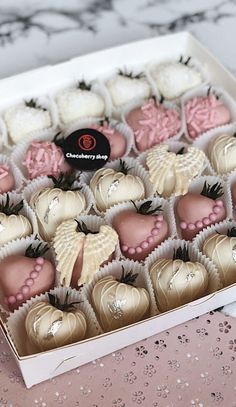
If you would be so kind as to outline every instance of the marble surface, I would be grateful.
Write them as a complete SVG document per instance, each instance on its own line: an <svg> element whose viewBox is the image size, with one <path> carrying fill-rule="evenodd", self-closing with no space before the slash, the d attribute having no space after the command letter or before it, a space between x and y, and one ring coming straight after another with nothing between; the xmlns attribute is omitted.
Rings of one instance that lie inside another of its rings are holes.
<svg viewBox="0 0 236 407"><path fill-rule="evenodd" d="M131 41L183 30L188 30L203 42L236 75L236 53L232 39L236 34L236 0L230 0L100 0L0 0L0 78L47 64L52 64L92 51Z"/></svg>

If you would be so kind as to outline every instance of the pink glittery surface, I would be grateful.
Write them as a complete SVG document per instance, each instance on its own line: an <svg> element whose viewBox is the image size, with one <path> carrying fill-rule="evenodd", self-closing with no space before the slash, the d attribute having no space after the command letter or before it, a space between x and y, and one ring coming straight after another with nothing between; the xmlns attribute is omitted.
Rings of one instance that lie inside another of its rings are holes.
<svg viewBox="0 0 236 407"><path fill-rule="evenodd" d="M236 407L236 320L219 312L212 312L138 343L67 373L27 390L24 384L11 352L4 338L0 335L0 406L15 407L51 407L55 406L82 407L130 407L134 406L157 407L209 407L213 406L230 407Z"/></svg>

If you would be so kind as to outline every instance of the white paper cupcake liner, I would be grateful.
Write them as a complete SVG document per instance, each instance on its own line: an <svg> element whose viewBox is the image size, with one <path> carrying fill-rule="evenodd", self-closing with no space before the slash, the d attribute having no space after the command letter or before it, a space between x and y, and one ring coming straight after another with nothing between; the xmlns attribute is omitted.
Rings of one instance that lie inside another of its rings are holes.
<svg viewBox="0 0 236 407"><path fill-rule="evenodd" d="M157 211L156 214L163 214L165 220L167 221L169 230L168 237L175 238L176 234L175 221L173 217L173 212L170 207L169 203L163 198L156 197L149 200L153 201L152 202L151 209L161 205L163 211ZM112 207L105 212L105 219L107 223L113 226L113 221L116 216L123 211L128 209L136 212L134 206L131 202L127 202L119 204ZM134 201L135 205L139 208L143 203L147 201L147 199L143 199L145 200ZM120 247L119 248L119 257L126 260L126 256L122 254Z"/></svg>
<svg viewBox="0 0 236 407"><path fill-rule="evenodd" d="M219 182L222 186L223 194L219 199L223 199L226 212L226 219L228 219L232 218L232 207L230 195L228 191L227 186L223 179L221 177L213 176L200 176L196 178L191 182L191 183L188 190L189 193L195 193L200 194L203 188L205 182L211 186ZM181 197L176 197L174 198L172 197L170 205L171 207L171 211L173 211L172 215L176 222L176 229L178 238L182 239L182 235L180 226L180 220L178 219L177 210L177 205Z"/></svg>
<svg viewBox="0 0 236 407"><path fill-rule="evenodd" d="M134 103L138 103L140 100L140 97L136 97L132 98L129 102L119 106L115 106L112 100L112 98L109 90L107 84L107 82L111 79L117 74L119 69L123 71L128 72L132 71L133 74L136 75L142 72L150 88L150 94L146 99L145 97L141 98L143 102L149 98L152 94L155 94L155 90L157 90L153 87L153 83L154 82L150 81L150 76L148 72L146 70L145 66L144 66L136 65L138 66L126 67L118 67L111 72L110 73L110 74L102 78L100 83L103 84L104 88L104 92L106 93L106 98L108 106L110 106L112 114L115 118L120 119L125 109L129 109Z"/></svg>
<svg viewBox="0 0 236 407"><path fill-rule="evenodd" d="M28 95L26 99L27 101L33 98L37 100L38 104L42 106L47 109L50 115L51 119L51 124L52 125L47 128L42 128L41 130L33 131L29 133L28 133L21 139L23 140L17 143L18 144L26 140L33 137L33 138L38 136L36 135L39 134L43 131L47 131L52 130L55 132L59 123L57 111L55 103L50 97L44 96L39 96L35 97L35 95L30 96ZM7 128L7 125L4 119L4 115L3 113L3 119L6 127L7 133L6 144L5 144L8 149L11 149L16 145L11 138L11 137ZM22 100L18 100L18 104L22 102ZM9 106L8 107L8 108L13 107L13 105ZM15 106L17 106L17 102L16 101ZM5 109L5 113L7 109Z"/></svg>
<svg viewBox="0 0 236 407"><path fill-rule="evenodd" d="M183 55L183 60L186 61L190 56L191 58L187 66L191 68L195 68L197 72L201 74L202 79L202 83L192 88L191 90L196 89L200 86L206 84L210 81L210 73L209 73L207 64L205 64L199 61L195 58L189 55ZM147 69L155 87L156 92L160 98L160 96L161 96L157 81L156 81L154 72L159 65L176 62L179 62L181 55L177 54L175 58L167 58L156 61L149 63ZM173 101L180 102L181 98L181 96L179 97L171 100ZM187 93L185 91L183 95Z"/></svg>
<svg viewBox="0 0 236 407"><path fill-rule="evenodd" d="M132 148L134 144L133 138L133 134L129 126L119 121L112 119L109 118L109 125L110 127L115 129L125 136L126 144L126 149L124 154L120 157L118 158L123 158L129 155ZM90 118L84 119L78 120L78 121L68 126L65 126L64 129L65 137L66 137L73 132L79 129L86 128L90 128L90 126L95 124L99 124L101 120L106 120L104 117L100 118L88 117Z"/></svg>
<svg viewBox="0 0 236 407"><path fill-rule="evenodd" d="M122 119L127 126L128 126L132 133L133 137L133 149L136 154L138 155L143 152L139 150L136 145L136 141L135 136L133 130L128 124L126 118L131 111L137 107L141 107L148 99L144 100L145 99L140 99L133 102L127 107L122 111ZM180 119L181 123L180 129L175 135L170 137L162 142L157 143L157 144L161 144L170 140L179 140L183 134L185 130L185 124L184 119L181 108L175 104L171 102L167 101L164 100L162 103L165 108L170 109L176 110L179 114ZM157 103L159 99L157 97Z"/></svg>
<svg viewBox="0 0 236 407"><path fill-rule="evenodd" d="M210 235L217 232L218 233L227 235L228 228L229 229L236 227L236 221L235 221L231 219L227 219L223 221L207 227L197 234L195 238L194 238L192 242L193 246L197 248L201 253L202 251L204 242Z"/></svg>
<svg viewBox="0 0 236 407"><path fill-rule="evenodd" d="M33 248L37 247L41 242L44 245L48 244L41 239L37 235L33 235L23 238L14 240L10 242L3 246L0 250L0 262L5 258L9 256L16 255L24 255L26 250L31 244ZM0 287L0 311L8 315L12 312L8 309L7 305L4 304L3 299L3 293ZM51 262L55 267L56 268L53 256L52 250L50 248L43 256L43 257Z"/></svg>
<svg viewBox="0 0 236 407"><path fill-rule="evenodd" d="M32 344L28 340L26 331L25 326L25 320L28 313L30 307L34 304L38 302L43 301L49 302L47 293L36 296L29 300L18 309L18 310L11 314L7 321L6 326L7 331L10 337L19 356L25 356L35 354L41 352ZM98 322L95 314L91 306L87 300L81 296L80 292L69 288L60 287L50 290L49 293L55 295L62 301L64 301L66 294L69 293L70 297L70 302L82 301L78 304L74 304L75 308L82 311L86 317L87 327L87 331L84 340L99 335L103 332L102 331ZM51 352L56 349L53 349L46 352ZM73 346L73 344L68 345L63 346Z"/></svg>
<svg viewBox="0 0 236 407"><path fill-rule="evenodd" d="M232 189L235 185L235 191L236 189L236 170L231 173L230 174L225 180L227 189L227 193L229 198L228 198L231 203L233 218L236 219L236 200L234 200L233 195L233 191ZM236 197L236 190L235 192L235 199Z"/></svg>
<svg viewBox="0 0 236 407"><path fill-rule="evenodd" d="M208 273L208 286L204 296L213 293L222 288L222 284L219 273L216 267L213 262L204 255L195 247L190 243L184 240L178 239L175 240L169 239L164 242L154 251L150 254L146 260L144 265L145 269L148 273L152 266L157 260L162 258L167 259L172 259L174 254L174 250L176 250L180 247L182 248L187 247L191 263L192 262L199 262L204 266Z"/></svg>
<svg viewBox="0 0 236 407"><path fill-rule="evenodd" d="M26 217L29 221L32 227L32 234L36 234L38 229L37 226L37 220L34 211L27 205L23 202L23 206L22 210L19 211L19 215L22 215ZM8 193L7 193L0 195L0 201L1 205L3 202L5 205L7 198L8 195L9 197L10 206L11 205L15 205L19 203L22 199L22 195L14 192L10 192Z"/></svg>
<svg viewBox="0 0 236 407"><path fill-rule="evenodd" d="M217 127L217 128L210 130L199 137L193 142L193 146L194 146L204 151L208 158L212 173L216 175L217 175L217 172L212 165L210 161L209 152L209 145L212 140L216 139L219 135L223 134L227 134L232 135L236 132L236 123L232 123L234 124L229 124ZM220 175L225 178L234 171L236 170L236 163L235 165L235 170L230 171L223 174Z"/></svg>
<svg viewBox="0 0 236 407"><path fill-rule="evenodd" d="M159 313L157 309L154 295L150 278L148 274L140 263L131 260L125 259L127 260L114 261L103 267L96 273L92 282L88 285L82 289L82 291L87 299L94 309L96 314L99 322L99 316L97 310L95 310L92 299L92 292L95 285L98 281L105 277L110 275L116 277L114 278L120 279L122 274L122 266L125 272L133 271L133 274L138 274L137 278L135 281L134 286L140 288L145 288L149 294L150 300L150 306L147 314L144 319L157 315Z"/></svg>
<svg viewBox="0 0 236 407"><path fill-rule="evenodd" d="M12 191L19 192L20 192L23 186L23 184L24 180L20 170L18 168L12 160L8 157L6 155L0 154L0 165L8 165L14 177L15 181L15 188L11 191L8 192L14 192Z"/></svg>
<svg viewBox="0 0 236 407"><path fill-rule="evenodd" d="M129 174L137 176L142 180L145 188L145 198L153 197L154 195L153 188L149 179L149 176L147 172L135 159L130 157L126 157L121 161L124 161L130 169ZM80 178L80 182L89 186L92 178L95 173L96 172L82 172ZM111 168L115 170L119 169L120 161L119 159L111 162L105 165L103 168ZM104 216L104 212L100 211L97 206L95 201L93 207L97 215Z"/></svg>
<svg viewBox="0 0 236 407"><path fill-rule="evenodd" d="M8 146L7 145L7 129L5 123L1 117L0 118L0 151L2 154L4 147Z"/></svg>
<svg viewBox="0 0 236 407"><path fill-rule="evenodd" d="M182 97L181 102L182 110L184 118L185 124L186 122L185 136L189 143L192 143L200 137L207 132L203 131L196 139L191 138L188 132L187 124L186 120L185 109L186 104L191 100L196 97L207 96L209 89L210 88L210 94L215 94L219 96L219 98L229 110L231 114L231 119L229 124L235 123L236 119L236 105L234 100L233 99L224 89L217 87L209 87L209 85L205 85L198 87L198 88L188 92ZM210 131L214 130L218 128L222 128L224 126L215 126L215 127L209 130Z"/></svg>
<svg viewBox="0 0 236 407"><path fill-rule="evenodd" d="M30 202L32 197L36 192L45 188L53 188L54 186L53 181L46 176L43 176L32 181L23 189L22 194L25 206L31 208L33 211L37 220L37 214L34 208L31 204ZM81 187L81 188L80 192L84 195L86 201L86 205L85 210L80 214L88 214L91 209L93 205L94 200L93 195L90 189L87 185L81 184L75 180L74 187ZM35 227L35 232L36 230L38 234L39 233L38 222L36 227L36 224Z"/></svg>
<svg viewBox="0 0 236 407"><path fill-rule="evenodd" d="M35 132L23 142L17 144L12 151L10 158L17 166L20 170L23 175L25 183L26 182L30 182L27 169L23 164L24 158L25 160L26 153L29 147L33 141L53 141L54 138L57 132L55 130L51 129L47 129L41 131Z"/></svg>

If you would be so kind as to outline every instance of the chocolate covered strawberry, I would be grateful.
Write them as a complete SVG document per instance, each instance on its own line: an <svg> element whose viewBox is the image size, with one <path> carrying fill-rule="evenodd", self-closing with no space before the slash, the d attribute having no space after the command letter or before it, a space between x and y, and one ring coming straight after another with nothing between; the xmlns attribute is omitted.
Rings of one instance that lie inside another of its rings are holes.
<svg viewBox="0 0 236 407"><path fill-rule="evenodd" d="M223 200L219 199L223 194L222 185L218 182L211 186L205 181L203 189L201 193L188 193L179 199L176 210L178 217L182 237L187 240L191 240L197 233L205 227L223 220L226 216L226 208Z"/></svg>
<svg viewBox="0 0 236 407"><path fill-rule="evenodd" d="M122 211L115 216L112 222L114 228L117 232L119 236L120 245L122 253L127 257L131 259L140 261L144 260L147 255L163 241L165 240L168 235L168 224L161 212L161 207L152 208L152 201L146 201L138 207L133 201L134 209L127 209Z"/></svg>
<svg viewBox="0 0 236 407"><path fill-rule="evenodd" d="M49 250L49 247L41 242L34 248L32 243L27 248L24 255L17 254L15 255L10 255L4 258L0 263L0 287L4 300L4 304L12 311L18 308L23 303L32 297L48 290L53 287L55 276L55 266L49 261L42 256Z"/></svg>

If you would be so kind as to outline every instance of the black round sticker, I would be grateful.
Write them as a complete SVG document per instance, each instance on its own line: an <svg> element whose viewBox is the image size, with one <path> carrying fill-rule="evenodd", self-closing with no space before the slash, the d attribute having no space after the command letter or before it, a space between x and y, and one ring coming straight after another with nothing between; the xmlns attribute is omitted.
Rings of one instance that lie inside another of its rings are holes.
<svg viewBox="0 0 236 407"><path fill-rule="evenodd" d="M110 155L110 145L108 139L100 132L94 129L88 128L76 130L72 133L64 140L62 148L64 153L65 159L71 167L81 170L90 171L98 169L104 166L109 159Z"/></svg>

